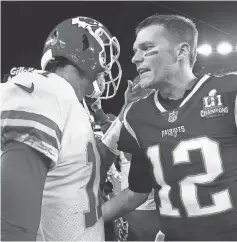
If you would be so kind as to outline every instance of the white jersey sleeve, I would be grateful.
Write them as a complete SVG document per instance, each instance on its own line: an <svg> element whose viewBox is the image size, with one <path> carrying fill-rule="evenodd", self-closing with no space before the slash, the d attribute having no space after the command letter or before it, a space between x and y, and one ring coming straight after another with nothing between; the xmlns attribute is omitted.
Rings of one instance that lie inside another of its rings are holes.
<svg viewBox="0 0 237 242"><path fill-rule="evenodd" d="M44 72L40 73L34 72L25 72L16 76L8 83L4 84L4 86L1 90L0 102L1 118L1 126L2 146L12 139L26 144L47 156L52 160L52 167L57 163L62 137L62 133L64 125L61 103L58 99L58 95L50 81L44 76ZM53 78L58 78L55 74Z"/></svg>

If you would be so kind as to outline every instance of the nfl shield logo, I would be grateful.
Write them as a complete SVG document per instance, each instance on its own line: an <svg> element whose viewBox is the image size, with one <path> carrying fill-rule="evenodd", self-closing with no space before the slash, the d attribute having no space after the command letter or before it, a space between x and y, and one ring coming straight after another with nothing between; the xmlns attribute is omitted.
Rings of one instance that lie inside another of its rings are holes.
<svg viewBox="0 0 237 242"><path fill-rule="evenodd" d="M168 122L175 122L177 119L178 113L179 112L174 110L173 112L169 113Z"/></svg>

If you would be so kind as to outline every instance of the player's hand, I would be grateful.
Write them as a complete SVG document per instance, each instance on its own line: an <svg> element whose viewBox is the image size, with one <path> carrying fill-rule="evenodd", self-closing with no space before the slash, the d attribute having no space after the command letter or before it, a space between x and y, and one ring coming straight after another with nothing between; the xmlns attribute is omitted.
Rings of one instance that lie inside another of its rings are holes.
<svg viewBox="0 0 237 242"><path fill-rule="evenodd" d="M126 107L129 103L136 101L141 98L142 94L144 91L141 87L140 85L136 85L134 86L133 82L130 80L128 80L128 86L125 92L125 103Z"/></svg>
<svg viewBox="0 0 237 242"><path fill-rule="evenodd" d="M100 99L92 98L85 97L85 101L89 109L95 113L96 112L102 108L101 105L101 101Z"/></svg>
<svg viewBox="0 0 237 242"><path fill-rule="evenodd" d="M102 108L101 105L101 99L96 99L95 102L94 102L90 105L93 112L96 112Z"/></svg>

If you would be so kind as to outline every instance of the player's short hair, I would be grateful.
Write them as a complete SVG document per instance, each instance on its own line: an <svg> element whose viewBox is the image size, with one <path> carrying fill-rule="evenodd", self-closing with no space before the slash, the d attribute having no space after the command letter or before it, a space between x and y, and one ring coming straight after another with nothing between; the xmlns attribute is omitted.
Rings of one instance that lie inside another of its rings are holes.
<svg viewBox="0 0 237 242"><path fill-rule="evenodd" d="M174 39L180 42L184 41L187 42L190 46L190 51L189 58L190 66L193 67L196 60L197 53L197 49L198 33L195 23L190 19L182 16L176 15L163 15L157 14L149 17L140 22L136 29L136 36L140 30L146 27L153 25L160 25L164 27L172 37L172 39Z"/></svg>

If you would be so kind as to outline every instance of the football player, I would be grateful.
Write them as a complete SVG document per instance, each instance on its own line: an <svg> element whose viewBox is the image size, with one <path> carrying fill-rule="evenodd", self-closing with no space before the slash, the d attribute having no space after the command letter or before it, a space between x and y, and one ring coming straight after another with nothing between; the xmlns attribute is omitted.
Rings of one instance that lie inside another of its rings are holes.
<svg viewBox="0 0 237 242"><path fill-rule="evenodd" d="M103 214L105 219L118 217L126 211L133 210L137 205L139 199L142 204L142 196L138 196L139 192L144 195L150 193L152 186L152 175L157 183L157 202L161 231L165 236L165 240L187 241L196 240L237 240L237 107L237 75L233 74L218 76L207 75L195 76L192 71L196 58L198 32L193 22L185 17L174 15L154 15L146 19L139 24L136 31L136 39L133 46L134 54L132 59L142 80L133 90L150 87L156 89L155 93L146 98L133 103L127 107L122 124L119 120L113 126L114 130L109 130L103 141L112 151L117 152L116 140L120 150L134 154L142 152L146 159L137 157L131 164L129 176L129 189L123 191L116 197L103 205Z"/></svg>
<svg viewBox="0 0 237 242"><path fill-rule="evenodd" d="M121 78L121 69L118 60L120 49L118 40L99 22L93 19L85 17L78 17L65 20L54 28L46 40L41 61L42 70L37 70L30 72L24 72L12 78L10 82L5 84L0 96L1 122L1 167L2 175L1 230L2 240L23 241L35 240L60 241L97 241L104 240L104 226L102 217L100 201L98 197L100 177L100 159L88 115L81 102L86 95L92 98L111 98L116 94ZM102 92L96 81L98 78L103 80Z"/></svg>

